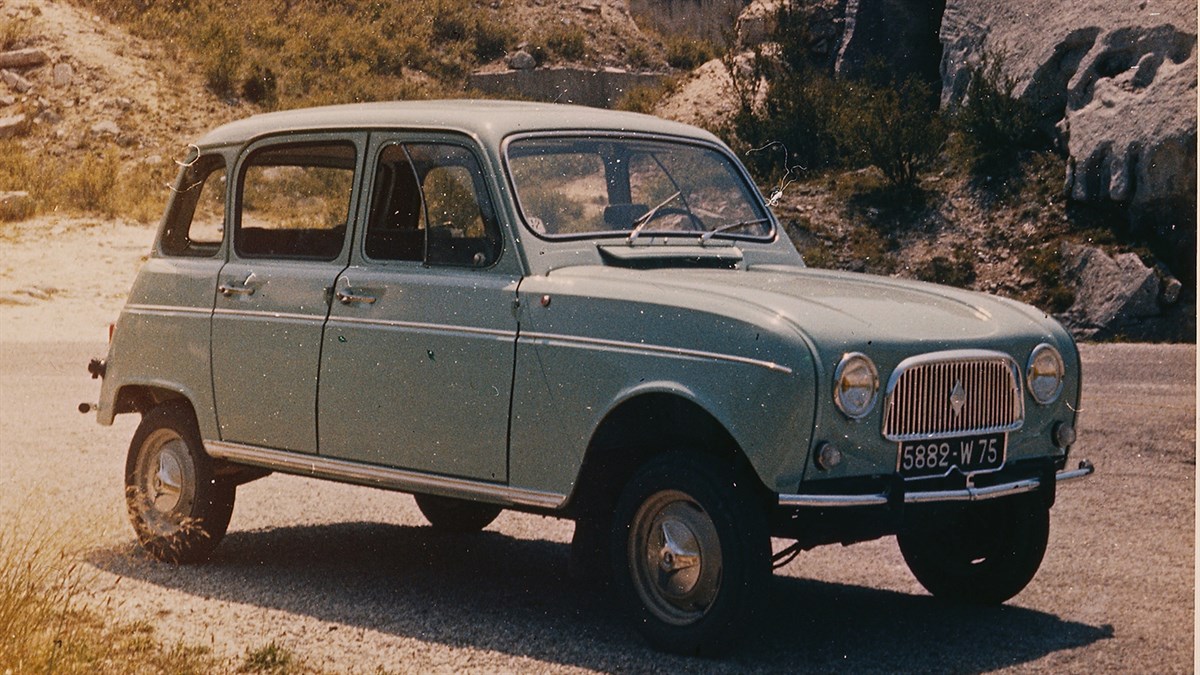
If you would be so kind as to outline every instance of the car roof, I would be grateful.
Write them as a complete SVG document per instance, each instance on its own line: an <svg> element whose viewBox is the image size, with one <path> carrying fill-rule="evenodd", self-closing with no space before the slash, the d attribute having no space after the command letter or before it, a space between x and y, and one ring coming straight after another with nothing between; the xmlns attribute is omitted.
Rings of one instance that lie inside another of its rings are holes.
<svg viewBox="0 0 1200 675"><path fill-rule="evenodd" d="M719 143L712 134L692 126L643 114L563 104L510 101L461 99L457 100L404 101L339 105L289 110L256 115L220 126L202 137L196 144L205 147L246 143L265 135L355 129L424 129L467 133L496 145L513 133L545 131L570 131L643 132L673 135Z"/></svg>

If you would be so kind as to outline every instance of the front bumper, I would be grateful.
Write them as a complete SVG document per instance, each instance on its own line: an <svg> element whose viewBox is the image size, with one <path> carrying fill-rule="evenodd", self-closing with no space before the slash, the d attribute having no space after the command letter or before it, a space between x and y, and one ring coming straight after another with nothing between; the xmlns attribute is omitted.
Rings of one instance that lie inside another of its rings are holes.
<svg viewBox="0 0 1200 675"><path fill-rule="evenodd" d="M906 504L982 501L1043 490L1044 478L1036 476L984 487L968 487L956 489L927 491L911 491L903 490L863 494L779 494L778 506L788 508L827 508L881 506L900 501ZM1055 484L1087 477L1094 473L1094 467L1089 461L1081 461L1077 469L1061 471L1054 474L1053 479Z"/></svg>

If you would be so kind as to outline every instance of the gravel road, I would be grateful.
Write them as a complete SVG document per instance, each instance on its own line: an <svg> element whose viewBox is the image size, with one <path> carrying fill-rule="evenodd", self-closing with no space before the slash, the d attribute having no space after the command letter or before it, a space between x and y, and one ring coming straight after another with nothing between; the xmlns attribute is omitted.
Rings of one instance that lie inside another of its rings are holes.
<svg viewBox="0 0 1200 675"><path fill-rule="evenodd" d="M103 345L0 341L0 523L7 528L33 527L79 547L86 573L86 599L124 619L150 621L163 641L209 645L234 668L244 652L276 641L316 667L338 672L473 670L491 672L647 671L1192 672L1195 666L1195 346L1085 345L1085 383L1080 434L1074 457L1094 460L1098 475L1061 488L1046 560L1030 587L1003 608L948 608L928 597L908 573L892 539L807 552L781 570L774 581L762 631L733 656L720 662L662 656L645 648L612 610L605 593L566 579L570 523L506 512L481 535L438 535L425 525L410 496L275 475L240 488L229 535L208 564L180 567L153 562L134 545L120 496L124 454L137 420L126 415L109 429L74 411L79 402L96 400L98 387L83 371L88 357L104 353Z"/></svg>

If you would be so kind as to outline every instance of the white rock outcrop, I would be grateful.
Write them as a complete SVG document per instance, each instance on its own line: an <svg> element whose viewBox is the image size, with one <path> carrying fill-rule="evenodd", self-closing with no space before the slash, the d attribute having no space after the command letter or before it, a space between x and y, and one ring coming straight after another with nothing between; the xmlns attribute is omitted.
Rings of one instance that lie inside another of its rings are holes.
<svg viewBox="0 0 1200 675"><path fill-rule="evenodd" d="M1006 72L1018 81L1017 94L1037 109L1048 126L1056 126L1069 156L1065 185L1072 198L1082 201L1110 200L1138 205L1195 201L1197 117L1196 3L1190 0L1142 0L1118 4L1105 0L1009 0L999 3L976 0L947 0L940 33L944 49L942 62L943 102L953 106L964 96L971 71L985 55L1002 58Z"/></svg>

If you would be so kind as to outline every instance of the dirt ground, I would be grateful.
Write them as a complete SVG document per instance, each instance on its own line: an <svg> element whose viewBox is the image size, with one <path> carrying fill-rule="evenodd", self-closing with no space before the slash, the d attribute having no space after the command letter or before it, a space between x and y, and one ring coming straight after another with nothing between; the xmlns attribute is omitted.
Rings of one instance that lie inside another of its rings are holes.
<svg viewBox="0 0 1200 675"><path fill-rule="evenodd" d="M168 645L178 640L210 646L235 668L241 655L275 641L315 666L334 672L414 671L561 672L610 671L819 672L1192 672L1195 666L1195 346L1084 345L1085 386L1077 457L1095 461L1096 477L1061 488L1045 563L1030 587L1004 607L984 610L947 607L929 597L910 576L892 539L807 552L776 574L762 629L738 653L720 662L667 657L648 650L614 612L604 591L573 584L566 575L571 523L507 512L482 534L458 536L434 534L406 495L275 475L240 488L230 533L208 564L182 567L154 563L134 545L120 498L124 453L137 421L128 415L107 429L74 409L79 402L96 400L99 385L84 372L87 358L103 354L105 327L116 315L140 260L149 249L153 228L114 222L51 218L0 227L0 524L51 533L83 563L86 601L120 619L149 621Z"/></svg>

